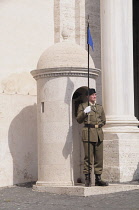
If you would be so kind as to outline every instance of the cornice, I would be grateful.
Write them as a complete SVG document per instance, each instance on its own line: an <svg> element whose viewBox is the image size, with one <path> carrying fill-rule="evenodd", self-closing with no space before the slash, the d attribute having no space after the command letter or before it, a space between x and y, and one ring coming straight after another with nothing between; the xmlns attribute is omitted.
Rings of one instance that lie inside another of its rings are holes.
<svg viewBox="0 0 139 210"><path fill-rule="evenodd" d="M88 77L88 69L86 68L79 68L75 67L77 68L71 67L63 67L61 68L48 68L36 70L31 71L32 76L37 80L42 78L49 77L49 78L52 77ZM90 78L94 78L98 77L99 73L100 73L100 69L94 69L90 68L89 71L89 76Z"/></svg>
<svg viewBox="0 0 139 210"><path fill-rule="evenodd" d="M118 121L118 119L114 120L115 119L111 120L108 120L107 118L107 122L103 129L105 133L139 133L139 127L138 129L139 123L139 122L133 115L133 119L132 117L128 119L128 117L127 119L125 115L125 119L122 120L122 117L120 120L120 116Z"/></svg>

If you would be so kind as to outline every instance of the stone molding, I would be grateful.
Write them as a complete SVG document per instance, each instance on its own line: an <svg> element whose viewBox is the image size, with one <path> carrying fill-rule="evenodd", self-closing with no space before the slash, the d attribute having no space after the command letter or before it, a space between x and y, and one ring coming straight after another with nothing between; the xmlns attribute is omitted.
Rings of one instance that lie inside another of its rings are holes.
<svg viewBox="0 0 139 210"><path fill-rule="evenodd" d="M110 186L106 187L96 187L98 186L84 187L83 183L76 186L47 186L43 185L41 186L34 185L33 188L34 191L43 192L47 192L60 195L64 195L77 196L82 196L87 197L85 196L99 195L106 194L104 195L111 193L127 191L131 190L135 190L135 189L139 190L139 186L138 183L134 182L137 184L128 183L130 184L110 184Z"/></svg>
<svg viewBox="0 0 139 210"><path fill-rule="evenodd" d="M0 94L11 94L28 95L32 95L36 96L37 95L37 91L36 82L32 77L29 72L19 72L21 73L16 73L12 74L5 78L1 80L0 81Z"/></svg>
<svg viewBox="0 0 139 210"><path fill-rule="evenodd" d="M74 185L72 181L70 182L64 182L66 183L62 182L49 182L41 181L37 181L35 186L37 187L38 186L46 186L50 187L61 186L73 186Z"/></svg>
<svg viewBox="0 0 139 210"><path fill-rule="evenodd" d="M108 125L107 126L103 128L104 133L118 133L116 134L121 133L139 133L139 128L137 127L132 126L132 124L124 126L120 125L122 124L113 125L115 124L111 125L110 124Z"/></svg>
<svg viewBox="0 0 139 210"><path fill-rule="evenodd" d="M107 117L107 122L105 126L104 127L104 132L107 133L105 132L112 133L139 133L139 127L138 129L139 124L139 121L133 116L134 117L130 116L126 116L122 117L123 116L117 116L117 117L116 119L116 115L115 117L111 118L113 117Z"/></svg>
<svg viewBox="0 0 139 210"><path fill-rule="evenodd" d="M88 77L88 69L86 68L80 68L66 67L62 68L64 67L60 68L48 68L37 70L35 70L31 71L32 76L37 80L41 78L50 77ZM95 80L96 76L97 78L100 72L100 69L94 69L90 68L89 72L89 76L90 78L94 78Z"/></svg>

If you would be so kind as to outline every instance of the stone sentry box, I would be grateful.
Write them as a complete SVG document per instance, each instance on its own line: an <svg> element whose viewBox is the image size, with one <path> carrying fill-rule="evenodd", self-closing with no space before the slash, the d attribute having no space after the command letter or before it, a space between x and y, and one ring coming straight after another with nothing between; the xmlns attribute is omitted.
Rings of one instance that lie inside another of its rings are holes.
<svg viewBox="0 0 139 210"><path fill-rule="evenodd" d="M56 44L47 49L41 56L38 62L37 69L32 71L31 73L37 82L37 112L38 134L38 180L35 187L46 186L50 187L59 186L73 186L78 182L83 181L82 172L82 166L83 160L81 136L81 125L78 124L75 117L78 100L82 101L86 98L85 94L87 87L88 68L87 63L88 56L87 51L78 45L65 39L64 41ZM96 87L96 78L99 74L100 70L96 69L92 59L90 56L90 87Z"/></svg>

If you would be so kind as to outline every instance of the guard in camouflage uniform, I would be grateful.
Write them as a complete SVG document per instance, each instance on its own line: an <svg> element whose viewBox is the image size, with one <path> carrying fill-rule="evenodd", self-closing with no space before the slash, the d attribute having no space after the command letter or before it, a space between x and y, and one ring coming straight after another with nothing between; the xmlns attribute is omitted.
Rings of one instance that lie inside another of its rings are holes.
<svg viewBox="0 0 139 210"><path fill-rule="evenodd" d="M84 161L84 168L83 172L85 175L85 186L90 186L91 180L89 180L90 175L92 170L93 158L94 160L94 165L95 181L95 185L98 186L106 186L109 184L106 182L102 181L101 176L103 168L103 141L104 137L102 129L106 122L105 114L102 106L98 104L96 104L96 93L95 89L91 88L93 89L89 89L89 93L88 94L88 90L86 94L89 98L89 105L88 107L88 102L80 104L78 108L77 114L77 118L78 123L84 123L84 126L82 130L82 138L84 149L85 156ZM89 132L90 152L90 159L88 156L88 130L89 128ZM88 168L88 164L89 162L89 166Z"/></svg>

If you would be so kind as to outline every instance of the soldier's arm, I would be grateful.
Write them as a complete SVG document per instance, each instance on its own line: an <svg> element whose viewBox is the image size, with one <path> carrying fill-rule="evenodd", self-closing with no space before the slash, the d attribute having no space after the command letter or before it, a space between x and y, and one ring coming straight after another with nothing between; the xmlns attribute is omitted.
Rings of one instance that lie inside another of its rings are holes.
<svg viewBox="0 0 139 210"><path fill-rule="evenodd" d="M79 124L80 122L80 124L84 122L84 120L87 116L86 112L85 114L84 112L84 108L82 104L80 104L78 108L77 115L76 119Z"/></svg>
<svg viewBox="0 0 139 210"><path fill-rule="evenodd" d="M101 117L101 123L99 123L99 128L103 127L106 123L106 119L103 107L102 106Z"/></svg>
<svg viewBox="0 0 139 210"><path fill-rule="evenodd" d="M103 127L106 123L106 118L105 113L103 108L102 106L101 119L102 120L101 123Z"/></svg>

